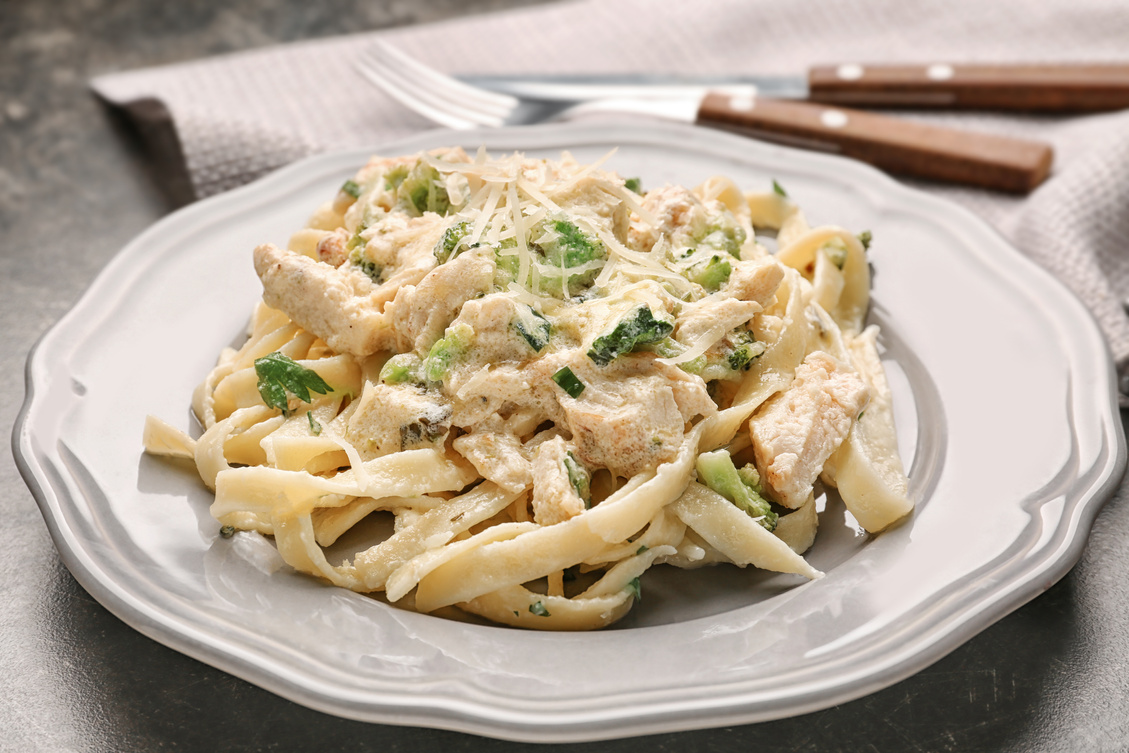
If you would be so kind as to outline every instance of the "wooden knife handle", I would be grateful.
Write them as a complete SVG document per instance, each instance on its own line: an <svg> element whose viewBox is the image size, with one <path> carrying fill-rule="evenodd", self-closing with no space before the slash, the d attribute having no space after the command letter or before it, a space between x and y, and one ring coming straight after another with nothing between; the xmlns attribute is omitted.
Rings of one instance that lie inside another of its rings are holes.
<svg viewBox="0 0 1129 753"><path fill-rule="evenodd" d="M952 65L948 64L892 65L868 65L844 64L816 66L809 71L810 100L819 102L872 107L934 107L950 109L996 109L1042 111L1102 111L1129 108L1129 64L1023 65Z"/></svg>
<svg viewBox="0 0 1129 753"><path fill-rule="evenodd" d="M883 115L799 101L738 97L711 92L703 100L698 113L698 122L735 126L743 132L779 143L837 153L863 161L891 172L1018 193L1028 193L1047 177L1053 157L1053 149L1044 143L940 127Z"/></svg>

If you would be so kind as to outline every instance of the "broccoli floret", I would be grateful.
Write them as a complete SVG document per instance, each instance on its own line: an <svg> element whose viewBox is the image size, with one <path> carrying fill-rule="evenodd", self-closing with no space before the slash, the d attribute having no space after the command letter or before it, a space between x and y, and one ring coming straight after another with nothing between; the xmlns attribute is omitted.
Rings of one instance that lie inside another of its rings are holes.
<svg viewBox="0 0 1129 753"><path fill-rule="evenodd" d="M725 336L717 345L698 358L678 365L685 371L701 376L707 383L716 380L732 380L742 378L743 372L751 368L752 362L766 351L764 343L758 342L752 332L744 329L736 329Z"/></svg>
<svg viewBox="0 0 1129 753"><path fill-rule="evenodd" d="M725 258L718 255L713 255L708 260L694 264L687 270L686 275L689 280L698 284L712 292L718 290L729 278L732 270L730 262Z"/></svg>
<svg viewBox="0 0 1129 753"><path fill-rule="evenodd" d="M654 342L637 345L636 350L643 350L654 353L660 357L665 358L673 358L678 356L686 351L686 347L671 337L667 336Z"/></svg>
<svg viewBox="0 0 1129 753"><path fill-rule="evenodd" d="M443 264L455 258L458 254L467 249L466 240L470 230L469 223L464 220L453 224L446 229L443 235L434 248L434 254L439 264Z"/></svg>
<svg viewBox="0 0 1129 753"><path fill-rule="evenodd" d="M591 492L590 487L591 477L589 472L576 458L572 452L567 452L564 458L563 463L570 483L579 497L584 503L586 509L591 507Z"/></svg>
<svg viewBox="0 0 1129 753"><path fill-rule="evenodd" d="M592 346L587 355L599 366L605 366L620 355L633 351L639 346L658 342L670 335L674 328L673 323L662 319L657 319L647 306L642 305L617 323L612 330L598 337L593 341Z"/></svg>
<svg viewBox="0 0 1129 753"><path fill-rule="evenodd" d="M598 269L590 269L573 274L567 271L587 264L594 261L606 259L607 251L600 239L585 233L574 223L565 216L558 216L547 221L531 247L547 269L542 269L542 286L545 292L563 297L572 296L574 290L589 286L596 276Z"/></svg>
<svg viewBox="0 0 1129 753"><path fill-rule="evenodd" d="M385 189L389 191L393 191L397 190L406 178L409 172L409 166L402 164L391 168L384 175L385 185Z"/></svg>
<svg viewBox="0 0 1129 753"><path fill-rule="evenodd" d="M699 247L702 247L725 253L735 258L740 258L740 251L747 238L747 233L730 212L724 210L706 229L704 234L697 240Z"/></svg>
<svg viewBox="0 0 1129 753"><path fill-rule="evenodd" d="M357 228L353 235L346 244L346 250L354 253L359 249L363 249L366 244L366 240L362 237L362 233L368 228L368 223L362 222Z"/></svg>
<svg viewBox="0 0 1129 753"><path fill-rule="evenodd" d="M517 317L514 321L513 326L535 352L540 352L548 345L551 332L551 326L548 320L538 312L523 304L517 304Z"/></svg>
<svg viewBox="0 0 1129 753"><path fill-rule="evenodd" d="M383 269L379 264L367 258L364 254L364 245L354 247L350 252L349 262L358 268L375 283L380 283ZM355 238L360 238L358 234Z"/></svg>
<svg viewBox="0 0 1129 753"><path fill-rule="evenodd" d="M747 330L737 330L728 337L733 346L727 356L728 365L734 371L748 370L754 360L765 352L767 346L756 340L753 334Z"/></svg>
<svg viewBox="0 0 1129 753"><path fill-rule="evenodd" d="M769 531L775 530L779 515L772 511L770 504L759 491L759 475L753 477L747 470L737 471L729 454L725 449L699 455L696 465L699 479L707 486L733 503ZM754 475L756 469L746 466ZM756 485L747 482L755 479Z"/></svg>
<svg viewBox="0 0 1129 753"><path fill-rule="evenodd" d="M423 161L419 161L406 174L395 188L397 198L402 205L412 208L419 214L429 211L444 215L450 210L450 199L437 170ZM394 170L385 175L387 180Z"/></svg>
<svg viewBox="0 0 1129 753"><path fill-rule="evenodd" d="M441 382L451 367L465 355L473 339L474 333L471 327L465 324L457 324L447 329L442 337L432 346L424 363L423 370L426 380L430 382Z"/></svg>
<svg viewBox="0 0 1129 753"><path fill-rule="evenodd" d="M507 238L491 245L494 250L496 266L495 275L495 285L499 288L506 288L509 283L517 280L520 267L520 257L516 251L517 241L513 238ZM513 249L513 253L507 253Z"/></svg>
<svg viewBox="0 0 1129 753"><path fill-rule="evenodd" d="M419 357L412 353L394 355L385 363L380 372L379 377L380 381L388 384L417 383L421 382L420 374L423 363Z"/></svg>

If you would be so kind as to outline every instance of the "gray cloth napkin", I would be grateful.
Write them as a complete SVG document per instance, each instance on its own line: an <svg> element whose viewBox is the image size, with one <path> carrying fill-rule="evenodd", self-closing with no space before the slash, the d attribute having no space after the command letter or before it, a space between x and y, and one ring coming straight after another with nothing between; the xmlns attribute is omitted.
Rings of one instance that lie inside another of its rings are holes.
<svg viewBox="0 0 1129 753"><path fill-rule="evenodd" d="M661 4L644 0L578 0L383 32L299 43L164 67L100 76L91 85L103 99L140 116L162 102L174 124L195 195L208 196L249 181L298 158L330 149L379 144L434 126L371 87L352 67L356 56L378 37L443 71L496 74L517 69L530 73L642 72L717 75L801 72L812 64L830 62L1095 62L1124 60L1129 52L1129 9L1119 0L867 0L793 0L699 0L695 3ZM1057 152L1051 179L1026 198L924 183L917 186L962 204L990 222L1026 254L1069 286L1090 308L1105 333L1121 373L1129 373L1129 320L1121 303L1129 294L1129 111L1081 116L1044 116L967 113L906 113L929 122L1050 141Z"/></svg>

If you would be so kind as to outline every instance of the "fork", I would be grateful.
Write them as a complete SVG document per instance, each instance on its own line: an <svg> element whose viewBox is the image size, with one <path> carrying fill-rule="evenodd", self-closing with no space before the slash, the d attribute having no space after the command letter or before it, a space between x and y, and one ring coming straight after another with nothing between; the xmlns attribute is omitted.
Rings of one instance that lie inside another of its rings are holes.
<svg viewBox="0 0 1129 753"><path fill-rule="evenodd" d="M638 96L612 99L541 99L485 90L431 69L390 45L378 42L359 56L355 68L368 81L410 109L439 124L455 130L525 125L555 121L587 112L643 114L733 130L770 141L852 157L891 172L1018 193L1029 193L1047 177L1054 156L1050 145L1040 142L942 127L899 118L809 102L781 100L758 96L754 86L739 86L708 90L698 87L639 88Z"/></svg>
<svg viewBox="0 0 1129 753"><path fill-rule="evenodd" d="M524 95L519 97L474 86L434 70L396 48L383 42L377 42L362 53L356 63L357 71L371 83L410 109L443 126L457 130L484 127L490 128L551 122L586 113L599 112L654 115L678 120L692 121L707 89L701 86L677 85L637 87L630 97L598 98L576 97L555 97L544 99ZM754 97L756 87L735 85L712 88L739 96Z"/></svg>

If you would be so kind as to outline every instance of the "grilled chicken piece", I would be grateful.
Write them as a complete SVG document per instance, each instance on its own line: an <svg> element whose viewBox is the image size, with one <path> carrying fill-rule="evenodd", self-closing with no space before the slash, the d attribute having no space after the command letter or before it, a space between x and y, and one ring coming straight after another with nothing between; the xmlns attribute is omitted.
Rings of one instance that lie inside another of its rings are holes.
<svg viewBox="0 0 1129 753"><path fill-rule="evenodd" d="M847 437L853 423L869 401L869 390L857 374L827 353L818 351L810 354L798 368L790 387L766 403L750 421L750 431L755 453L756 465L774 500L789 508L798 508L806 501L825 462Z"/></svg>

